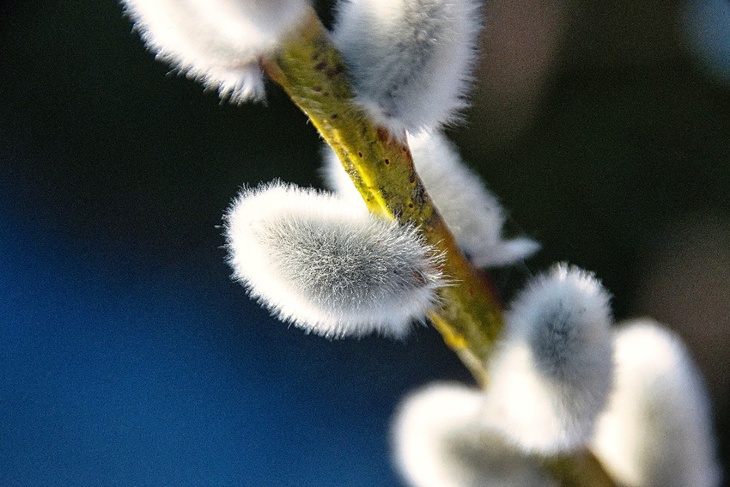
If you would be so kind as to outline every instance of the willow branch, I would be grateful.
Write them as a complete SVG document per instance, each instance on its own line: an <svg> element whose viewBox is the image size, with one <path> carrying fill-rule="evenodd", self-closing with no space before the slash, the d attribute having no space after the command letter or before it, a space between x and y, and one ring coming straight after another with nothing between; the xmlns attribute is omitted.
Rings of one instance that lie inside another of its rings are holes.
<svg viewBox="0 0 730 487"><path fill-rule="evenodd" d="M458 355L480 383L485 385L487 378L485 362L503 326L500 301L488 283L460 252L453 237L435 208L414 168L411 153L405 142L370 122L364 113L355 103L343 60L317 18L313 13L302 29L285 41L276 55L261 62L268 76L282 86L292 99L309 117L324 139L335 151L370 210L374 213L416 226L429 243L445 255L442 271L451 284L441 291L441 308L431 313L430 318L447 343Z"/></svg>
<svg viewBox="0 0 730 487"><path fill-rule="evenodd" d="M334 150L368 207L373 213L417 227L428 243L444 253L443 273L452 284L441 290L441 308L430 313L429 317L448 345L453 349L482 386L486 386L488 379L486 365L492 349L503 327L503 317L501 303L488 277L472 266L458 248L454 239L432 202L414 168L412 156L404 137L397 137L371 122L360 107L353 102L353 94L343 60L315 13L311 12L310 16L300 29L284 40L276 54L261 61L268 76L282 87L301 110L308 116L323 138ZM615 485L591 453L586 451L563 457L545 460L545 468L565 487L607 487Z"/></svg>

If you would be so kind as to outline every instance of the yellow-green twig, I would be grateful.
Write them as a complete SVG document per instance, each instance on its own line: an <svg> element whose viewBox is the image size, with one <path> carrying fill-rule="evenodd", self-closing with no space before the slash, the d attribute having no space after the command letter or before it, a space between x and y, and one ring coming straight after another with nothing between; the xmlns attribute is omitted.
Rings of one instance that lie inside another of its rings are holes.
<svg viewBox="0 0 730 487"><path fill-rule="evenodd" d="M492 348L503 327L502 306L487 277L472 266L458 249L453 237L430 199L414 169L411 153L404 140L373 124L355 102L343 60L313 10L300 29L283 42L276 54L261 61L268 76L282 87L301 110L305 112L328 144L333 148L370 210L374 213L416 226L428 242L444 254L443 273L453 284L442 289L440 309L432 312L429 317L446 342L457 354L482 386L486 386L488 380L486 365ZM609 487L615 485L589 451L545 460L545 467L565 487Z"/></svg>
<svg viewBox="0 0 730 487"><path fill-rule="evenodd" d="M355 104L343 61L317 17L313 14L299 31L284 42L278 53L262 63L267 74L285 89L292 99L309 117L325 140L337 153L344 167L372 212L418 227L428 243L443 251L445 258L442 270L451 284L441 291L442 307L429 316L450 347L455 350L480 383L484 384L487 378L484 364L494 343L502 328L502 318L500 302L490 287L459 251L451 234L433 205L414 169L410 150L404 141L370 122L361 109Z"/></svg>

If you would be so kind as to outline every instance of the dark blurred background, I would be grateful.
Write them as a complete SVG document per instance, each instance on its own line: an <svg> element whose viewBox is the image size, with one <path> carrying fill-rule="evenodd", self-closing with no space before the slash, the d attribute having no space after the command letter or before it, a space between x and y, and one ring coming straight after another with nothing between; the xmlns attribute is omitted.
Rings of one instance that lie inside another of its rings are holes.
<svg viewBox="0 0 730 487"><path fill-rule="evenodd" d="M319 141L314 129L277 88L268 87L268 105L229 106L151 58L114 1L8 1L0 9L0 486L176 485L399 486L388 460L388 422L401 396L431 380L471 380L434 331L421 327L403 343L374 338L333 342L310 336L271 319L228 278L219 226L223 212L240 186L276 178L318 187ZM617 319L649 314L679 331L690 345L712 392L722 457L727 460L730 399L730 320L730 4L726 1L617 0L491 0L486 10L483 52L467 124L449 131L471 165L479 171L511 212L510 229L541 240L544 250L523 268L497 271L495 277L507 296L530 274L564 259L596 272L613 293ZM316 4L326 20L330 20L328 2Z"/></svg>

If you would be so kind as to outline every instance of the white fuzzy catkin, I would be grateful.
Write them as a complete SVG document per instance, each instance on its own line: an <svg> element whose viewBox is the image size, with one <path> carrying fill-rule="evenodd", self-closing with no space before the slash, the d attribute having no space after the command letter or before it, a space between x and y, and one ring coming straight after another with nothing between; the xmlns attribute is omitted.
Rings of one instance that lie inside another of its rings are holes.
<svg viewBox="0 0 730 487"><path fill-rule="evenodd" d="M440 254L426 244L414 229L376 216L361 207L349 204L334 195L273 182L253 190L243 190L225 217L230 262L236 278L244 284L252 295L280 318L308 331L331 338L362 335L372 332L394 337L404 336L413 320L422 320L437 300L437 289L444 284L440 271Z"/></svg>
<svg viewBox="0 0 730 487"><path fill-rule="evenodd" d="M591 435L596 418L607 402L611 387L613 366L612 353L610 297L593 275L576 268L558 264L550 273L535 278L512 304L505 316L506 335L490 367L491 382L487 391L487 414L499 419L494 425L524 450L544 454L552 454L571 450L583 445Z"/></svg>
<svg viewBox="0 0 730 487"><path fill-rule="evenodd" d="M417 136L408 135L408 143L411 149L415 168L435 206L439 211L463 252L479 267L492 267L509 265L528 257L539 249L539 244L527 238L503 239L502 232L505 220L505 214L496 197L487 189L478 176L463 163L455 147L442 133L421 133ZM325 163L323 173L326 185L348 200L357 201L364 205L362 198L342 166L335 152L328 147L325 150Z"/></svg>
<svg viewBox="0 0 730 487"><path fill-rule="evenodd" d="M713 434L711 430L709 402L700 375L687 351L678 337L652 320L644 319L623 324L615 334L616 384L607 409L599 419L591 448L611 475L620 483L628 487L717 487L720 483L720 470L715 457Z"/></svg>
<svg viewBox="0 0 730 487"><path fill-rule="evenodd" d="M537 460L526 456L512 447L500 434L485 426L482 420L483 392L457 384L442 383L431 385L407 397L400 406L392 427L392 437L394 461L399 472L406 482L413 487L540 487L552 487L558 485L542 471Z"/></svg>
<svg viewBox="0 0 730 487"><path fill-rule="evenodd" d="M473 0L342 0L338 5L333 39L346 61L358 102L362 105L375 122L387 128L399 138L405 130L415 132L436 127L457 120L456 112L466 106L465 96L471 77L480 25L480 2Z"/></svg>
<svg viewBox="0 0 730 487"><path fill-rule="evenodd" d="M155 53L156 57L170 64L186 75L202 82L206 87L217 90L221 97L236 102L262 98L264 94L263 78L258 63L259 59L275 49L281 37L296 26L305 16L310 1L304 0L121 0L149 50Z"/></svg>

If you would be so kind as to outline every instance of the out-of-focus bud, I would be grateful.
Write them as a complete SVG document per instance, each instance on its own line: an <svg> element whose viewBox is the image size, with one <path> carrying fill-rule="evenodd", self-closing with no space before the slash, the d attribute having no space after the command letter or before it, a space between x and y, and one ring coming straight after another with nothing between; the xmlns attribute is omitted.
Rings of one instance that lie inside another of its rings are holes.
<svg viewBox="0 0 730 487"><path fill-rule="evenodd" d="M592 448L607 470L619 483L632 487L715 487L720 485L720 470L716 460L708 399L699 373L678 337L651 320L643 319L624 324L615 334L616 384L607 409L599 419L592 444Z"/></svg>
<svg viewBox="0 0 730 487"><path fill-rule="evenodd" d="M403 401L394 420L392 431L394 458L397 469L407 483L415 487L477 487L481 486L502 487L557 487L556 483L541 469L538 461L519 452L498 432L485 425L483 414L483 392L460 385L444 383L431 385L411 395Z"/></svg>
<svg viewBox="0 0 730 487"><path fill-rule="evenodd" d="M505 337L491 365L486 408L496 427L524 450L545 454L555 454L584 446L593 431L595 420L607 402L612 383L613 371L610 296L591 273L558 264L551 272L534 279L512 304L505 317Z"/></svg>
<svg viewBox="0 0 730 487"><path fill-rule="evenodd" d="M170 64L182 73L201 82L207 87L217 90L221 97L236 102L262 98L264 94L263 79L258 63L260 58L272 52L277 46L280 39L306 17L310 1L304 0L120 0L148 48L160 59Z"/></svg>

